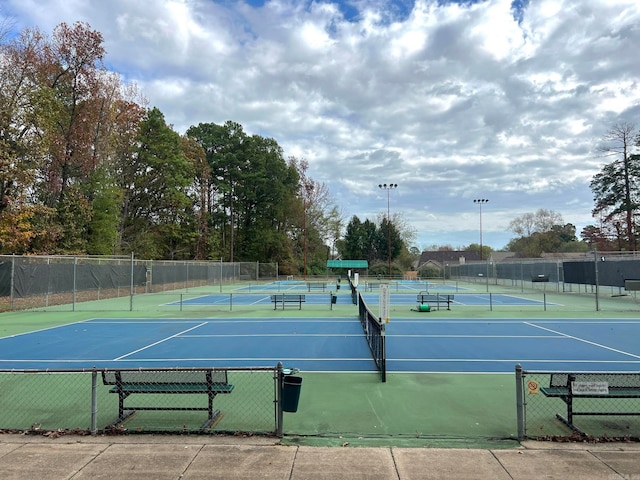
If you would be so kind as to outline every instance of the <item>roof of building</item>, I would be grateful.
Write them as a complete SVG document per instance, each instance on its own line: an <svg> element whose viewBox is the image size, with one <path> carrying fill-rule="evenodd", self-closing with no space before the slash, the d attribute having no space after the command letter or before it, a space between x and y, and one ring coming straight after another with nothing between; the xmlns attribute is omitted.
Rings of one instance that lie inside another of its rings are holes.
<svg viewBox="0 0 640 480"><path fill-rule="evenodd" d="M471 261L481 261L479 252L471 250L464 251L444 250L440 250L438 251L423 251L420 257L418 264L420 266L429 262L441 265L449 263L450 264L454 264L463 263Z"/></svg>

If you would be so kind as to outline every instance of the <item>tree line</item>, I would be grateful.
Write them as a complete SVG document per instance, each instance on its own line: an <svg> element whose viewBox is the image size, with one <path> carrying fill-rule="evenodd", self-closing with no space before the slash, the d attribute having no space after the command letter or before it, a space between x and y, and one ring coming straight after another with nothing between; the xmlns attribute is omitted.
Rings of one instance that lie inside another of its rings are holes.
<svg viewBox="0 0 640 480"><path fill-rule="evenodd" d="M517 235L507 246L508 251L517 252L523 256L536 257L545 252L582 252L594 250L603 251L636 251L638 246L638 219L640 212L640 155L638 151L640 144L640 130L632 122L614 124L603 137L601 144L595 149L606 161L592 179L589 185L593 195L594 203L592 214L598 223L585 226L580 233L580 241L576 236L576 229L573 224L565 223L557 212L541 209L534 213L528 213L513 220L510 224L510 230Z"/></svg>
<svg viewBox="0 0 640 480"><path fill-rule="evenodd" d="M48 37L37 29L25 29L13 38L0 28L0 254L59 254L134 255L139 258L278 262L282 274L323 273L327 259L339 253L343 258L366 259L383 272L388 259L398 263L393 268L407 269L420 251L411 246L416 233L398 217L362 221L355 216L346 226L327 188L309 176L306 160L283 156L283 150L273 138L247 134L237 122L193 124L183 136L175 131L158 108L151 107L135 84L125 84L119 75L105 68L104 37L85 23L59 24ZM565 224L559 215L543 210L515 219L509 227L516 235L506 248L529 257L552 251L579 251L587 248L633 250L637 247L636 220L640 196L640 156L634 153L640 138L633 124L616 125L607 136L603 152L614 157L590 182L595 201L594 215L601 223L584 229L578 242L573 224Z"/></svg>
<svg viewBox="0 0 640 480"><path fill-rule="evenodd" d="M84 22L59 24L49 37L36 29L25 29L10 40L6 31L0 44L0 254L61 254L128 255L150 259L200 259L278 262L283 274L295 274L305 267L323 268L329 255L326 245L336 240L343 225L338 209L333 205L326 186L308 177L306 160L283 157L283 150L274 139L246 133L240 124L230 121L224 124L204 123L190 127L183 136L174 131L158 108L151 107L135 85L124 83L118 74L105 69L103 36Z"/></svg>

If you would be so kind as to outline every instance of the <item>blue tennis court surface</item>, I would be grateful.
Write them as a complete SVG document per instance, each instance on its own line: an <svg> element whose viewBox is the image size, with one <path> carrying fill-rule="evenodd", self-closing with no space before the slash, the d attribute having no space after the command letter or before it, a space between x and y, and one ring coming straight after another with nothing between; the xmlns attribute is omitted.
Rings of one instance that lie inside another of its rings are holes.
<svg viewBox="0 0 640 480"><path fill-rule="evenodd" d="M237 305L258 305L273 304L271 298L271 294L253 293L236 293L232 294L208 294L196 296L189 298L184 298L180 301L176 301L165 304L167 306L185 307L194 306L211 306L228 305L231 303ZM310 294L303 292L295 292L305 296L304 303L314 305L329 305L331 302L331 295L327 290L327 293L314 293ZM352 304L350 296L343 295L336 298L338 304Z"/></svg>
<svg viewBox="0 0 640 480"><path fill-rule="evenodd" d="M308 371L374 372L375 367L359 321L354 318L295 318L285 319L245 318L223 319L122 319L97 318L86 321L0 339L0 369L51 369L156 367L239 366L274 366L279 362ZM512 372L518 362L526 369L628 371L638 369L640 364L640 321L617 319L438 319L426 317L393 319L387 326L387 372Z"/></svg>
<svg viewBox="0 0 640 480"><path fill-rule="evenodd" d="M191 297L165 304L167 306L183 307L196 306L216 306L233 304L238 305L263 305L272 303L271 294L257 293L233 293L232 295L226 294L208 294ZM545 301L504 294L455 293L451 302L451 306L470 306L487 307L491 305L498 307L503 306L543 306ZM331 293L309 293L302 291L295 292L305 296L305 303L313 305L329 305L331 301ZM390 297L390 304L395 305L417 305L417 293L393 293ZM367 305L377 305L379 300L379 293L361 293ZM350 295L336 295L336 304L353 304ZM450 294L438 293L443 296ZM555 305L547 302L546 305Z"/></svg>
<svg viewBox="0 0 640 480"><path fill-rule="evenodd" d="M300 293L316 291L334 291L338 289L338 285L342 288L349 289L349 283L346 281L340 281L336 280L316 280L307 282L298 280L284 281L279 281L246 286L237 288L235 292L247 292L259 290L271 293L284 292L291 292ZM413 292L417 293L425 291L453 292L467 290L458 287L454 284L447 284L424 281L414 281L408 280L404 281L385 282L393 292ZM361 283L359 290L368 291L378 290L382 282L379 281Z"/></svg>
<svg viewBox="0 0 640 480"><path fill-rule="evenodd" d="M538 300L525 298L512 295L500 294L490 294L457 293L453 294L452 306L487 306L491 305L498 306L542 306L545 302ZM415 305L417 301L417 294L393 294L389 296L391 305ZM379 300L379 294L364 293L362 295L367 305L377 304ZM443 298L450 294L438 293ZM552 305L548 302L547 305Z"/></svg>

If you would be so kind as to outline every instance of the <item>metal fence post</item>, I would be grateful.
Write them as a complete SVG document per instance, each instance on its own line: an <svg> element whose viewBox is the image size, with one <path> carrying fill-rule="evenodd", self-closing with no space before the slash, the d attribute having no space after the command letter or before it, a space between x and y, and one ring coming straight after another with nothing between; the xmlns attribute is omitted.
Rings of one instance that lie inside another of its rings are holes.
<svg viewBox="0 0 640 480"><path fill-rule="evenodd" d="M10 285L10 303L9 310L12 311L14 310L14 299L15 277L15 258L16 258L15 254L12 254L11 266Z"/></svg>
<svg viewBox="0 0 640 480"><path fill-rule="evenodd" d="M277 431L276 433L278 437L283 437L283 411L282 406L283 384L283 366L282 362L278 362L276 369L276 415L277 419L276 423Z"/></svg>
<svg viewBox="0 0 640 480"><path fill-rule="evenodd" d="M97 433L97 370L94 368L92 372L92 379L91 402L91 434L94 435Z"/></svg>
<svg viewBox="0 0 640 480"><path fill-rule="evenodd" d="M73 272L73 283L72 304L72 311L75 311L76 304L77 290L77 263L78 259L74 255Z"/></svg>
<svg viewBox="0 0 640 480"><path fill-rule="evenodd" d="M516 386L516 398L517 432L517 437L518 441L522 441L525 437L524 406L523 381L523 371L521 365L517 364L515 368Z"/></svg>
<svg viewBox="0 0 640 480"><path fill-rule="evenodd" d="M594 258L594 264L595 286L595 310L598 311L600 310L599 303L599 278L598 265L597 250L593 250Z"/></svg>
<svg viewBox="0 0 640 480"><path fill-rule="evenodd" d="M133 304L134 288L135 290L134 283L134 254L135 253L131 252L130 263L130 279L129 306L129 310L133 312Z"/></svg>

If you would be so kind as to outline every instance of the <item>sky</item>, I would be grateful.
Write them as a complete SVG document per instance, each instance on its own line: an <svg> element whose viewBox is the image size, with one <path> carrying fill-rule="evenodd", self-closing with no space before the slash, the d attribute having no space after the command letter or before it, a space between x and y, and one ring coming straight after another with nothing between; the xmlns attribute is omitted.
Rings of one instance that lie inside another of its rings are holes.
<svg viewBox="0 0 640 480"><path fill-rule="evenodd" d="M107 68L120 74L125 82L135 83L153 107L158 107L175 130L183 134L191 124L239 122L247 133L276 139L286 156L309 161L309 176L324 185L345 219L375 220L388 213L399 215L416 234L415 246L421 249L447 245L457 249L478 242L500 250L516 235L508 230L511 220L542 208L561 213L564 222L576 225L578 237L584 226L598 223L591 214L594 204L589 182L610 159L598 152L604 137L614 125L627 122L640 124L640 65L636 48L640 43L640 2L636 0L300 0L0 0L0 14L18 30L33 26L48 34L61 22L83 21L103 34ZM393 191L379 188L384 183L399 185Z"/></svg>

